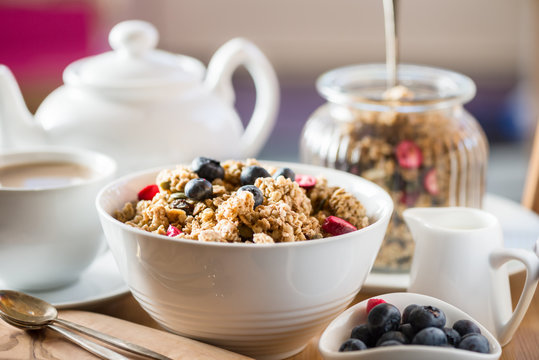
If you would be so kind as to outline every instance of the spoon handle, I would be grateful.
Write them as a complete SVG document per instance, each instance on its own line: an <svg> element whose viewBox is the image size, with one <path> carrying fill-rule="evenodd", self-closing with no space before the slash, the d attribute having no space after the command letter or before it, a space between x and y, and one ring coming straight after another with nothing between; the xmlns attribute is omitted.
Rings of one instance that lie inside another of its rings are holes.
<svg viewBox="0 0 539 360"><path fill-rule="evenodd" d="M100 332L72 322L68 321L68 320L56 318L54 321L57 323L76 331L87 335L100 340L106 343L117 347L130 352L148 357L153 359L160 360L173 360L168 357L162 355L146 348L123 340Z"/></svg>
<svg viewBox="0 0 539 360"><path fill-rule="evenodd" d="M388 75L387 80L387 88L390 89L398 85L398 80L397 67L399 59L398 48L397 21L397 8L398 0L383 0L384 17L385 27L386 62L387 72Z"/></svg>
<svg viewBox="0 0 539 360"><path fill-rule="evenodd" d="M107 360L129 360L128 358L107 348L103 346L93 342L81 336L61 327L50 324L48 324L47 327L57 332L93 354Z"/></svg>

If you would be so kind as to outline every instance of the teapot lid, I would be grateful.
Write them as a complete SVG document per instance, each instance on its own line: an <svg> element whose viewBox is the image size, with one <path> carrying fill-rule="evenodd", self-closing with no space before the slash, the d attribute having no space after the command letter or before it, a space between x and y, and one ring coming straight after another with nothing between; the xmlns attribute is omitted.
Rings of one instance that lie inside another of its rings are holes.
<svg viewBox="0 0 539 360"><path fill-rule="evenodd" d="M178 85L188 87L201 82L206 68L199 60L183 55L179 55L156 49L159 35L155 27L148 22L137 20L128 20L115 25L109 33L109 43L113 51L106 52L98 55L85 58L74 62L67 67L64 72L64 83L101 87L113 88L126 87L133 88L153 86Z"/></svg>

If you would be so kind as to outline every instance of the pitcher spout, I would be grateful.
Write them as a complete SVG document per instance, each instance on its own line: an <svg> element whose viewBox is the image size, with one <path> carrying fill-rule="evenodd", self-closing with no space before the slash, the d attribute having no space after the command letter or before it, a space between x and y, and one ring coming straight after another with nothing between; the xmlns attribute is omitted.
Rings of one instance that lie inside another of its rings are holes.
<svg viewBox="0 0 539 360"><path fill-rule="evenodd" d="M479 209L464 207L440 207L438 208L414 208L406 209L403 213L403 217L412 234L417 233L424 229L428 229L437 232L448 232L478 231L499 226L497 218L491 214Z"/></svg>
<svg viewBox="0 0 539 360"><path fill-rule="evenodd" d="M425 230L428 226L431 220L433 208L410 208L403 211L403 216L404 220L410 231L415 242L422 237Z"/></svg>
<svg viewBox="0 0 539 360"><path fill-rule="evenodd" d="M0 64L0 151L19 149L27 147L42 145L45 141L45 135L44 131L34 120L33 116L27 108L16 80L9 68Z"/></svg>

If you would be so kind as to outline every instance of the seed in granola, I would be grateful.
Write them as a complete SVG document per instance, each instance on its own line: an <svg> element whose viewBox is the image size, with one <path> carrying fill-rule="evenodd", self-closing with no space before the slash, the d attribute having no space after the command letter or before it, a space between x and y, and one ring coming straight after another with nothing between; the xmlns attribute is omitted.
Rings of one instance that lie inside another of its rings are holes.
<svg viewBox="0 0 539 360"><path fill-rule="evenodd" d="M260 178L271 177L271 176L266 169L260 166L252 165L254 166L248 166L243 168L240 177L240 181L242 185L254 185L256 179Z"/></svg>
<svg viewBox="0 0 539 360"><path fill-rule="evenodd" d="M219 161L204 157L196 157L192 162L191 166L193 171L201 178L203 178L211 182L215 179L223 179L225 174L224 168L221 166Z"/></svg>
<svg viewBox="0 0 539 360"><path fill-rule="evenodd" d="M170 195L170 198L175 200L178 199L186 199L187 197L184 192L175 192Z"/></svg>
<svg viewBox="0 0 539 360"><path fill-rule="evenodd" d="M165 190L169 190L171 185L171 182L169 181L164 181L162 182L161 182L159 186L161 186L159 187Z"/></svg>
<svg viewBox="0 0 539 360"><path fill-rule="evenodd" d="M247 241L252 241L253 237L253 230L248 226L242 223L238 226L238 231L239 235L244 242Z"/></svg>
<svg viewBox="0 0 539 360"><path fill-rule="evenodd" d="M276 180L279 176L282 176L293 181L295 180L295 175L294 171L289 168L284 167L286 168L281 168L276 171L273 176Z"/></svg>
<svg viewBox="0 0 539 360"><path fill-rule="evenodd" d="M247 191L251 193L253 195L254 199L254 208L255 208L263 203L264 199L264 197L262 191L257 187L253 185L246 185L239 188L238 191Z"/></svg>
<svg viewBox="0 0 539 360"><path fill-rule="evenodd" d="M213 193L213 189L212 185L208 180L201 178L196 178L189 181L185 186L185 195L189 198L194 200L198 200L198 201L210 198Z"/></svg>
<svg viewBox="0 0 539 360"><path fill-rule="evenodd" d="M171 203L171 207L175 209L182 210L188 215L191 215L193 211L194 206L191 204L185 199L176 199Z"/></svg>

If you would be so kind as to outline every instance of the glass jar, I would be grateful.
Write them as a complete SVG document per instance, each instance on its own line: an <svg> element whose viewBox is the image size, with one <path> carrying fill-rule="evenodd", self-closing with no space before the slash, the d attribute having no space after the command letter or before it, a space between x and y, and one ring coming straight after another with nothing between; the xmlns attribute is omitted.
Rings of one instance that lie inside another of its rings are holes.
<svg viewBox="0 0 539 360"><path fill-rule="evenodd" d="M315 111L304 126L300 142L300 155L303 162L323 166L335 168L354 173L374 182L386 189L393 198L395 210L385 238L374 266L377 271L408 271L413 253L413 241L402 217L402 212L408 207L451 206L481 207L484 192L488 147L485 135L477 122L462 106L475 95L475 85L471 79L458 73L431 67L408 65L399 65L399 89L402 96L388 95L386 91L386 64L365 64L335 69L324 74L317 80L317 90L328 101Z"/></svg>

